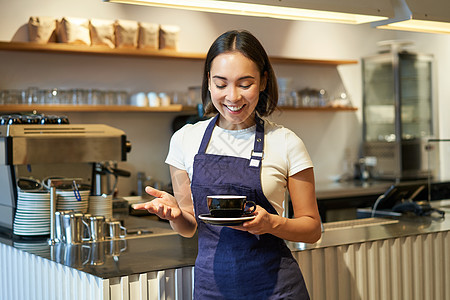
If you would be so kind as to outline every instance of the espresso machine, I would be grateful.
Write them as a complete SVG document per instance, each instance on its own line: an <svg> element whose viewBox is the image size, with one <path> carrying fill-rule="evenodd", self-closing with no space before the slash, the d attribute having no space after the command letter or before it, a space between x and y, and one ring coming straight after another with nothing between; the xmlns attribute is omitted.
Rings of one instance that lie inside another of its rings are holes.
<svg viewBox="0 0 450 300"><path fill-rule="evenodd" d="M122 130L104 124L12 124L0 125L0 232L14 238L14 223L18 198L18 191L17 180L21 178L32 178L41 179L53 176L64 178L76 178L86 186L94 185L95 175L97 174L96 167L100 163L114 161L126 161L127 153L131 150L131 146Z"/></svg>

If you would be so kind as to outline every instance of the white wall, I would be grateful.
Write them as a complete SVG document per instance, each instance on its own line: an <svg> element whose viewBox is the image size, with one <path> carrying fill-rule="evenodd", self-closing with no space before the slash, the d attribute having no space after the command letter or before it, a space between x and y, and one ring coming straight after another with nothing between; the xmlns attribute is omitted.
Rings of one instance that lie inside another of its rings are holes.
<svg viewBox="0 0 450 300"><path fill-rule="evenodd" d="M57 18L65 16L110 19L127 19L164 24L175 24L181 26L180 51L204 53L215 38L224 31L235 28L251 30L261 41L270 55L304 58L331 59L353 59L359 61L362 57L376 53L378 40L403 39L415 41L415 51L435 54L436 60L436 94L439 107L440 137L450 138L450 120L444 117L444 112L449 110L450 87L446 74L450 66L450 36L373 29L368 25L344 25L324 23L278 20L263 18L222 15L107 3L100 0L47 0L35 1L29 0L0 2L0 41L23 40L26 36L26 26L29 16L51 16ZM0 89L25 88L29 86L69 88L75 87L109 89L124 89L130 91L182 91L191 86L200 84L202 64L195 62L146 59L66 55L31 54L7 52L0 52ZM274 120L294 130L306 143L315 164L317 181L324 181L342 172L345 156L350 155L353 160L357 158L361 139L361 110L355 112L275 112ZM105 123L124 129L134 146L127 162L120 165L134 173L131 179L121 181L120 192L125 194L134 189L136 171L143 171L156 178L167 182L169 178L167 167L163 162L166 154L171 132L170 126L175 114L165 113L70 113L71 123ZM343 65L336 68L326 67L274 65L278 76L293 78L292 87L298 89L306 87L327 89L332 96L344 90L349 94L354 105L361 108L361 64ZM442 157L443 170L449 169L449 159Z"/></svg>

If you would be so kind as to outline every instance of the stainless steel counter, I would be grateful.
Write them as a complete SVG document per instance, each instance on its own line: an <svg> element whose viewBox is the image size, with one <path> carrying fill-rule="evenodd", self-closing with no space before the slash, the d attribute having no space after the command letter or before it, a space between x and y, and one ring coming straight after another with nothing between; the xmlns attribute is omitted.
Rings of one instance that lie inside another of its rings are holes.
<svg viewBox="0 0 450 300"><path fill-rule="evenodd" d="M331 181L322 181L316 182L316 196L319 201L325 201L331 199L340 199L361 197L370 196L378 196L382 194L393 184L395 184L395 180L369 180L365 181L357 180L345 181L341 182ZM436 194L436 200L443 194L448 196L444 199L447 199L449 194L448 187L450 184L448 181L433 180L431 183L432 186L431 191ZM428 180L411 180L409 181L402 181L401 184L408 184L423 183L428 184ZM444 198L441 197L439 200Z"/></svg>
<svg viewBox="0 0 450 300"><path fill-rule="evenodd" d="M333 181L321 182L316 182L316 195L318 203L319 212L323 222L327 222L346 219L352 219L356 218L356 208L371 207L378 197L384 193L391 186L393 182L387 181L375 181L371 180L367 181L354 180L354 181L337 182ZM289 202L289 208L288 215L292 218L292 207Z"/></svg>
<svg viewBox="0 0 450 300"><path fill-rule="evenodd" d="M197 241L195 237L191 239L184 238L175 233L166 222L157 221L144 217L138 217L128 216L123 221L128 230L135 232L139 229L144 233L140 235L129 235L123 239L107 240L95 243L71 244L58 243L49 246L46 239L12 239L0 237L0 242L39 256L49 260L93 275L102 278L111 278L178 267L190 266L194 264L197 253ZM146 233L149 228L152 233Z"/></svg>
<svg viewBox="0 0 450 300"><path fill-rule="evenodd" d="M153 235L132 236L126 239L96 243L88 243L81 245L72 245L58 244L50 246L43 240L37 241L15 240L0 238L0 242L66 266L74 268L101 278L111 278L154 271L180 268L194 265L197 252L197 238L184 238L172 232L168 224L164 222L155 221L140 217L128 217L125 222L129 229L153 227ZM289 242L288 244L292 251L298 251L370 241L381 240L396 237L446 231L450 231L450 206L448 202L435 201L435 206L444 205L447 212L447 218L406 216L400 218L398 223L391 224L375 225L371 224L362 226L357 224L341 227L331 228L334 223L326 223L322 237L316 244L293 243Z"/></svg>
<svg viewBox="0 0 450 300"><path fill-rule="evenodd" d="M131 227L139 228L154 224L151 234L136 236L125 239L80 245L57 244L50 247L45 240L37 241L15 240L0 238L0 277L1 287L0 299L66 299L70 300L89 299L191 299L194 276L194 264L197 253L197 238L185 239L167 229L167 223L135 217L124 221ZM312 299L343 299L348 300L373 299L412 299L412 293L423 299L447 299L450 294L450 287L445 280L450 276L449 232L450 218L403 216L389 224L361 224L365 219L324 224L325 230L320 241L311 245L300 243L288 243L301 268ZM444 205L446 212L450 215L450 205L448 201L437 205Z"/></svg>
<svg viewBox="0 0 450 300"><path fill-rule="evenodd" d="M444 200L442 201L433 201L433 206L446 212L446 216L442 217L438 214L433 213L431 216L423 216L419 217L414 215L405 215L400 217L380 218L374 218L381 222L378 226L376 222L365 224L358 224L365 219L331 222L324 224L325 229L320 240L316 244L293 243L288 241L288 244L293 251L328 247L342 245L396 238L422 234L450 231L450 200ZM392 220L396 223L384 224L381 223Z"/></svg>
<svg viewBox="0 0 450 300"><path fill-rule="evenodd" d="M359 197L369 195L380 195L384 193L393 183L393 181L362 181L354 180L356 181L337 182L333 181L323 182L316 182L316 196L319 200L324 200L334 198L340 198Z"/></svg>

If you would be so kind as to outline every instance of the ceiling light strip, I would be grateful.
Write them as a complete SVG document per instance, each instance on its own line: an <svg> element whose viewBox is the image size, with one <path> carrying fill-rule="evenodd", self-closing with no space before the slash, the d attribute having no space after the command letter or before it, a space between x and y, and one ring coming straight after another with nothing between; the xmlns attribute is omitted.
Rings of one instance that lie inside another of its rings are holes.
<svg viewBox="0 0 450 300"><path fill-rule="evenodd" d="M350 24L358 24L372 22L388 18L381 16L376 16L328 11L307 9L268 5L227 1L203 0L184 1L176 0L157 1L147 0L104 0L108 2L143 5L199 11L207 12L220 13L250 16L267 17L292 20L300 20L343 23Z"/></svg>
<svg viewBox="0 0 450 300"><path fill-rule="evenodd" d="M385 29L398 30L420 32L431 33L450 34L450 19L448 20L449 22L445 22L430 20L424 20L419 17L413 12L411 10L405 0L391 0L394 10L394 17L389 19L375 22L371 23L372 26L381 29Z"/></svg>

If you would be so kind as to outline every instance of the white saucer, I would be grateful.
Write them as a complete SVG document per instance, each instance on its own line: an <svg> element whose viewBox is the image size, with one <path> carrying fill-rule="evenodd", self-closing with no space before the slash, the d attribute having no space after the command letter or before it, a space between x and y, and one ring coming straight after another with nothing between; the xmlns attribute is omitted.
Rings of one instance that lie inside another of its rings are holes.
<svg viewBox="0 0 450 300"><path fill-rule="evenodd" d="M244 216L233 218L224 218L214 217L209 214L202 214L198 216L200 220L201 220L206 223L214 225L227 226L233 226L240 225L245 221L253 220L256 216L254 215Z"/></svg>

